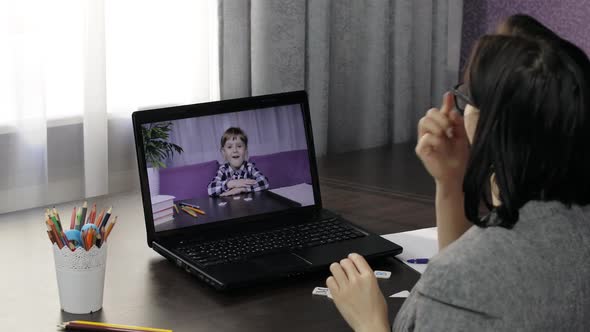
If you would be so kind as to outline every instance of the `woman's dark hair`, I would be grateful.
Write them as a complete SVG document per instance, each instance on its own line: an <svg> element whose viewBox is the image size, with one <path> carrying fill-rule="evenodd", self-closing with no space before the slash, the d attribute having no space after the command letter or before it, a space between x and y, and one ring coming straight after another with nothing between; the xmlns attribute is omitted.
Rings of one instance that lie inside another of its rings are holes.
<svg viewBox="0 0 590 332"><path fill-rule="evenodd" d="M516 14L510 16L500 23L497 28L497 34L527 38L535 40L541 40L545 42L551 43L560 48L572 57L574 61L583 60L587 58L586 54L579 47L567 40L560 37L553 31L531 16L524 14ZM584 66L583 62L578 64Z"/></svg>
<svg viewBox="0 0 590 332"><path fill-rule="evenodd" d="M465 81L469 88L473 102L480 111L463 186L465 194L465 212L468 219L476 225L486 226L486 221L479 219L479 205L482 199L490 211L494 208L499 218L499 226L510 228L517 222L519 209L530 200L559 201L569 206L573 204L583 205L590 204L590 62L584 53L570 53L553 43L519 37L495 35L482 37L474 48L465 75ZM490 180L493 174L498 189L501 206L493 207L489 200Z"/></svg>
<svg viewBox="0 0 590 332"><path fill-rule="evenodd" d="M516 14L511 16L510 16L500 23L497 29L498 34L536 39L541 39L547 41L553 39L561 39L558 35L531 16L523 14Z"/></svg>

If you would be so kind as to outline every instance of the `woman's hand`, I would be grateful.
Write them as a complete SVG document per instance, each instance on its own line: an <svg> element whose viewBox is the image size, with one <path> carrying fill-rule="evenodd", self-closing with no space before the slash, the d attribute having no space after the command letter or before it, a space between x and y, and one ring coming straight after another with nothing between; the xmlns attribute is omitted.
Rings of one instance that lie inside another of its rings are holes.
<svg viewBox="0 0 590 332"><path fill-rule="evenodd" d="M432 108L426 114L419 122L418 127L418 142L415 149L416 153L423 163L426 169L438 184L458 186L462 186L469 154L469 143L465 129L463 119L458 112L454 110L454 101L452 93L446 93L443 97L443 103L440 109Z"/></svg>
<svg viewBox="0 0 590 332"><path fill-rule="evenodd" d="M326 282L337 308L343 317L355 332L367 331L387 331L390 329L385 298L380 290L375 277L373 271L363 257L357 254L350 254L348 258L341 260L340 263L333 263L330 267L333 276L329 277Z"/></svg>

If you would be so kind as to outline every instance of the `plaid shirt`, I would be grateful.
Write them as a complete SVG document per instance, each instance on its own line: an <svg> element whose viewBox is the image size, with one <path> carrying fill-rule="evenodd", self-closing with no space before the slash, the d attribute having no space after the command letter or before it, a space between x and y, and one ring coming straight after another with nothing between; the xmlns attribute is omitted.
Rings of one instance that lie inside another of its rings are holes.
<svg viewBox="0 0 590 332"><path fill-rule="evenodd" d="M251 192L265 190L269 188L269 184L267 178L255 167L253 163L247 162L245 161L239 169L235 170L227 163L220 165L216 175L212 180L208 186L208 194L213 197L218 196L224 192L231 190L227 187L227 183L231 180L244 179L252 179L256 180L256 184L253 185L246 188L246 192Z"/></svg>

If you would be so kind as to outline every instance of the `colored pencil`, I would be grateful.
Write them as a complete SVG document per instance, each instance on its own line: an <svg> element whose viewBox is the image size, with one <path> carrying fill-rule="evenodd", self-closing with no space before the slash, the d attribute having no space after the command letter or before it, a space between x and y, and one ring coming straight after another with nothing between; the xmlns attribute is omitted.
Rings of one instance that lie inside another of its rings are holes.
<svg viewBox="0 0 590 332"><path fill-rule="evenodd" d="M119 332L172 332L172 330L166 329L155 328L136 326L116 324L112 324L96 322L84 321L72 321L68 322L65 322L57 326L66 330L91 331Z"/></svg>
<svg viewBox="0 0 590 332"><path fill-rule="evenodd" d="M76 207L74 207L74 208L71 215L70 229L74 229L75 228L76 216Z"/></svg>
<svg viewBox="0 0 590 332"><path fill-rule="evenodd" d="M61 229L56 217L47 209L46 216L47 217L53 222L55 226L58 233L62 230Z"/></svg>
<svg viewBox="0 0 590 332"><path fill-rule="evenodd" d="M52 233L54 238L55 238L59 248L60 249L64 246L63 241L59 235L56 229L56 227L54 223L48 219L45 221L49 229L50 229Z"/></svg>
<svg viewBox="0 0 590 332"><path fill-rule="evenodd" d="M88 251L89 250L90 250L93 244L93 237L94 229L92 228L90 228L87 234Z"/></svg>
<svg viewBox="0 0 590 332"><path fill-rule="evenodd" d="M205 215L205 212L202 210L201 209L190 206L186 206L187 205L183 206L183 207L191 210L195 212L200 214Z"/></svg>
<svg viewBox="0 0 590 332"><path fill-rule="evenodd" d="M95 235L97 235L97 231L94 229L90 230L92 231L91 242L91 247L96 245L97 236Z"/></svg>
<svg viewBox="0 0 590 332"><path fill-rule="evenodd" d="M93 224L98 225L96 226L100 225L101 222L105 213L104 207L103 209L96 219L97 220L93 220Z"/></svg>
<svg viewBox="0 0 590 332"><path fill-rule="evenodd" d="M96 233L95 238L95 242L97 247L100 248L102 245L102 232L100 230Z"/></svg>
<svg viewBox="0 0 590 332"><path fill-rule="evenodd" d="M52 244L56 243L55 238L54 240L53 235L51 231L49 230L46 231L50 240Z"/></svg>
<svg viewBox="0 0 590 332"><path fill-rule="evenodd" d="M61 224L61 218L60 220L59 214L56 208L55 209L55 205L52 210L53 213L56 217L59 223L60 222Z"/></svg>
<svg viewBox="0 0 590 332"><path fill-rule="evenodd" d="M189 207L183 206L182 205L181 210L182 210L186 213L196 218L197 216L196 212L192 211Z"/></svg>
<svg viewBox="0 0 590 332"><path fill-rule="evenodd" d="M193 210L200 214L205 215L206 213L202 210L197 208L193 208Z"/></svg>
<svg viewBox="0 0 590 332"><path fill-rule="evenodd" d="M103 218L102 219L99 223L98 227L100 228L105 227L112 213L112 205L107 211Z"/></svg>
<svg viewBox="0 0 590 332"><path fill-rule="evenodd" d="M85 200L81 209L82 211L80 217L80 218L77 222L77 230L80 230L82 226L81 225L85 223L85 220L87 212L88 206L86 201Z"/></svg>
<svg viewBox="0 0 590 332"><path fill-rule="evenodd" d="M113 228L117 221L117 217L116 215L112 222L108 225L107 230L105 232L104 242L106 242Z"/></svg>
<svg viewBox="0 0 590 332"><path fill-rule="evenodd" d="M94 221L96 214L96 203L94 203L91 210L89 215L86 221L86 223L94 223Z"/></svg>

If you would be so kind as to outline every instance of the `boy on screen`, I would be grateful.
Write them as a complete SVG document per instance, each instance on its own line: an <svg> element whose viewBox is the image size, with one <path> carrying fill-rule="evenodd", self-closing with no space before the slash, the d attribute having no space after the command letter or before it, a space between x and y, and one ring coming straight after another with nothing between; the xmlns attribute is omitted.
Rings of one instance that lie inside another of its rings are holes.
<svg viewBox="0 0 590 332"><path fill-rule="evenodd" d="M226 162L220 166L215 176L208 186L208 194L213 197L234 195L246 192L251 192L265 190L269 188L269 184L267 178L251 163L247 161L247 144L248 140L246 135L242 129L235 127L231 127L226 130L221 139L221 152Z"/></svg>

